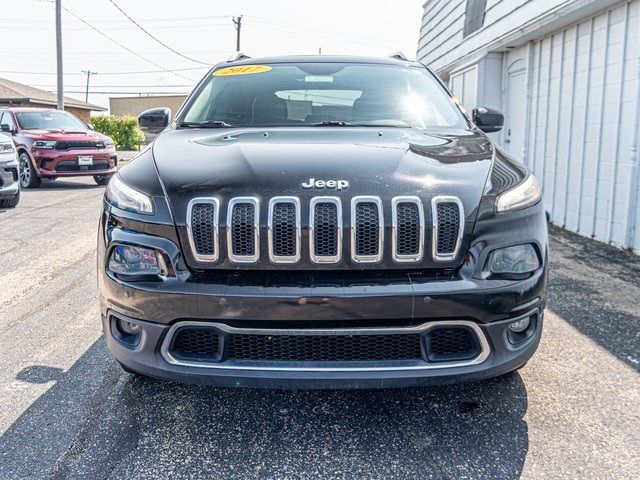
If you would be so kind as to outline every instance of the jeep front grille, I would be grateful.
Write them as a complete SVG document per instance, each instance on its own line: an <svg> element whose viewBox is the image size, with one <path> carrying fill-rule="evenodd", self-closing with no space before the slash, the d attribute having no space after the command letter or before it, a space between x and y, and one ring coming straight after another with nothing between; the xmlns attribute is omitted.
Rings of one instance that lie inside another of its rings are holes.
<svg viewBox="0 0 640 480"><path fill-rule="evenodd" d="M187 217L187 221L189 232L189 237L192 250L196 259L200 261L216 261L218 257L218 231L219 203L217 199L213 198L195 198L189 203Z"/></svg>
<svg viewBox="0 0 640 480"><path fill-rule="evenodd" d="M336 197L316 197L311 200L310 209L310 238L311 260L315 263L336 263L341 260L342 252L342 212L340 199Z"/></svg>
<svg viewBox="0 0 640 480"><path fill-rule="evenodd" d="M416 263L424 260L425 242L431 241L432 258L439 262L453 261L458 255L464 229L464 212L462 204L457 197L433 197L431 204L432 236L427 239L424 207L421 200L414 196L397 196L391 200L391 248L385 246L385 234L384 205L378 196L356 196L351 199L349 213L350 258L355 263L380 263L387 253L395 263ZM339 197L314 197L309 202L308 233L303 236L302 213L303 209L299 197L280 196L269 199L267 217L268 251L262 255L274 264L294 264L300 262L303 252L315 264L336 264L343 261L343 220L342 203ZM256 263L261 257L260 228L260 201L253 197L236 197L229 201L226 212L226 242L227 260L232 263ZM187 232L193 258L200 263L215 262L220 258L219 244L220 204L218 198L194 198L189 203L187 215ZM302 243L302 239L308 237L308 250Z"/></svg>
<svg viewBox="0 0 640 480"><path fill-rule="evenodd" d="M257 261L259 257L259 200L252 197L239 197L231 200L229 204L228 214L227 231L228 255L230 260L239 263L253 263Z"/></svg>
<svg viewBox="0 0 640 480"><path fill-rule="evenodd" d="M452 197L440 196L432 198L433 232L432 246L433 250L433 256L436 261L448 261L453 260L456 256L461 243L462 233L463 205L457 197Z"/></svg>
<svg viewBox="0 0 640 480"><path fill-rule="evenodd" d="M392 202L393 226L393 236L392 249L395 261L400 263L405 262L418 262L422 260L423 256L424 232L424 215L422 203L418 197L395 197Z"/></svg>
<svg viewBox="0 0 640 480"><path fill-rule="evenodd" d="M353 198L351 202L351 222L352 232L351 241L352 258L354 262L361 263L375 263L382 260L383 238L383 233L384 225L382 203L379 197L361 196Z"/></svg>
<svg viewBox="0 0 640 480"><path fill-rule="evenodd" d="M296 263L300 260L301 235L300 200L295 197L275 197L270 200L269 207L268 227L269 255L270 260L274 263Z"/></svg>

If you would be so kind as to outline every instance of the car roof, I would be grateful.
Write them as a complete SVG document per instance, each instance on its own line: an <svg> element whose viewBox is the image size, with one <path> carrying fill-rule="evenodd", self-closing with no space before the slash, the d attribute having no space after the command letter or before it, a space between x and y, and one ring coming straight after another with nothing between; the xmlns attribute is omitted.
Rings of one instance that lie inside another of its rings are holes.
<svg viewBox="0 0 640 480"><path fill-rule="evenodd" d="M302 63L350 63L373 64L387 65L408 66L423 66L418 62L389 57L345 56L347 55L289 55L287 56L274 56L247 58L243 58L240 60L228 62L222 62L215 67L242 65L267 64Z"/></svg>
<svg viewBox="0 0 640 480"><path fill-rule="evenodd" d="M58 111L54 108L47 108L27 107L0 107L0 109L7 110L14 112L37 112Z"/></svg>

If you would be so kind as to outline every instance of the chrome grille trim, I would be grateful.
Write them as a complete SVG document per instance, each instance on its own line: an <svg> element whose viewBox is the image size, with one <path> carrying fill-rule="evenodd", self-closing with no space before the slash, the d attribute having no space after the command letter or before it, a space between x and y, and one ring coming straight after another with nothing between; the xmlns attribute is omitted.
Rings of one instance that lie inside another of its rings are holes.
<svg viewBox="0 0 640 480"><path fill-rule="evenodd" d="M290 196L279 196L270 199L268 209L268 242L269 258L272 263L285 264L293 264L299 262L301 257L301 205L298 197ZM273 219L275 206L281 203L293 203L295 212L295 238L296 246L294 256L288 256L276 255L274 251L273 226L274 226Z"/></svg>
<svg viewBox="0 0 640 480"><path fill-rule="evenodd" d="M189 201L187 208L187 234L193 257L200 262L216 262L219 257L219 233L218 229L219 221L219 200L214 197L197 197ZM192 215L194 206L199 204L206 204L213 205L214 209L213 227L212 228L213 255L204 255L198 254L193 233Z"/></svg>
<svg viewBox="0 0 640 480"><path fill-rule="evenodd" d="M162 343L160 351L164 360L171 364L192 367L237 370L274 371L315 371L332 372L367 371L371 372L380 371L399 371L455 368L480 364L487 360L490 355L491 351L486 335L481 327L477 323L467 320L442 320L438 321L429 321L420 325L407 327L379 327L323 329L273 329L239 328L213 322L189 321L180 321L172 325ZM307 362L295 362L297 365L288 365L284 362L272 362L266 365L245 362L241 363L231 361L215 362L200 362L177 359L170 353L170 346L176 331L185 326L205 326L215 328L225 333L238 334L291 335L356 335L389 334L419 334L424 333L434 328L459 326L471 329L477 337L480 348L479 354L472 359L430 363L421 360L392 366L373 362L362 362L362 366L352 363L348 367L341 362L334 366L327 365L327 361L311 365Z"/></svg>
<svg viewBox="0 0 640 480"><path fill-rule="evenodd" d="M464 226L464 211L462 203L458 197L452 196L436 196L431 199L432 217L432 255L434 260L438 262L444 262L451 261L455 259L459 251L463 234ZM454 249L452 252L442 253L438 253L438 237L439 233L438 224L438 205L442 203L452 203L456 204L458 208L459 218L458 230Z"/></svg>
<svg viewBox="0 0 640 480"><path fill-rule="evenodd" d="M383 257L384 247L384 219L382 202L380 198L376 196L354 196L351 200L351 257L354 262L359 263L377 263L381 261ZM377 244L378 250L376 255L358 255L357 252L357 216L357 208L360 203L372 203L376 205L378 213Z"/></svg>
<svg viewBox="0 0 640 480"><path fill-rule="evenodd" d="M227 252L229 261L236 263L253 263L257 262L260 256L260 243L259 226L260 218L259 199L255 197L235 197L229 201L227 213ZM254 255L235 255L233 252L233 213L235 205L244 203L252 204L254 208L253 229Z"/></svg>
<svg viewBox="0 0 640 480"><path fill-rule="evenodd" d="M323 196L315 197L310 200L309 223L309 238L310 258L313 263L320 264L332 264L340 262L342 255L342 239L343 235L342 212L342 206L339 197ZM330 256L320 256L316 255L315 243L314 239L316 222L316 206L320 203L332 203L336 205L336 255Z"/></svg>
<svg viewBox="0 0 640 480"><path fill-rule="evenodd" d="M416 263L422 261L424 254L424 247L425 225L424 210L422 202L417 196L399 196L392 198L392 256L394 261L398 263ZM419 220L419 227L418 250L417 254L398 254L398 206L404 203L411 203L417 205Z"/></svg>

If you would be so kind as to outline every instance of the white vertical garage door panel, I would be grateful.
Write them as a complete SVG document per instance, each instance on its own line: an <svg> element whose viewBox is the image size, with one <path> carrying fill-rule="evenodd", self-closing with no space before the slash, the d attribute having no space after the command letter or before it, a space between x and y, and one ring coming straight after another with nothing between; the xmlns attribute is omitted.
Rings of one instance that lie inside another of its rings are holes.
<svg viewBox="0 0 640 480"><path fill-rule="evenodd" d="M635 118L638 105L638 0L620 6L534 42L531 69L531 99L527 163L542 183L546 208L551 214L553 222L586 235L621 246L627 246L628 210L630 198L632 146L637 136ZM640 249L637 237L634 247Z"/></svg>

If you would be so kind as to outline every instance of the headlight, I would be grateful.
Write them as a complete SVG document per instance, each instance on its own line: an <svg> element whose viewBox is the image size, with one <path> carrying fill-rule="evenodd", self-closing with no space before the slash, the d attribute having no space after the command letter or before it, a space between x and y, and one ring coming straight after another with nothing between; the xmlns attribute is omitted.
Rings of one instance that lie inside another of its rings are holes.
<svg viewBox="0 0 640 480"><path fill-rule="evenodd" d="M15 150L12 143L10 142L0 142L0 153L7 153L14 152Z"/></svg>
<svg viewBox="0 0 640 480"><path fill-rule="evenodd" d="M111 140L106 140L103 142L106 148L110 148L114 147L114 142Z"/></svg>
<svg viewBox="0 0 640 480"><path fill-rule="evenodd" d="M143 193L136 190L124 183L118 175L114 175L108 184L105 193L105 198L107 202L116 207L125 210L137 213L148 214L153 214L153 203L151 198Z"/></svg>
<svg viewBox="0 0 640 480"><path fill-rule="evenodd" d="M490 272L494 274L523 274L530 273L536 270L540 267L540 262L535 248L530 244L512 246L495 250L491 254L489 265Z"/></svg>
<svg viewBox="0 0 640 480"><path fill-rule="evenodd" d="M496 211L501 212L525 208L539 202L542 196L541 190L537 180L531 173L527 178L519 184L507 191L498 195L496 202Z"/></svg>
<svg viewBox="0 0 640 480"><path fill-rule="evenodd" d="M118 245L113 248L110 258L108 267L111 272L118 274L138 276L151 275L159 275L163 274L161 263L158 253L154 250L143 247L124 245Z"/></svg>
<svg viewBox="0 0 640 480"><path fill-rule="evenodd" d="M56 141L37 141L33 143L34 148L47 149L53 149L57 143Z"/></svg>

